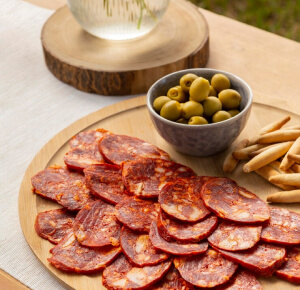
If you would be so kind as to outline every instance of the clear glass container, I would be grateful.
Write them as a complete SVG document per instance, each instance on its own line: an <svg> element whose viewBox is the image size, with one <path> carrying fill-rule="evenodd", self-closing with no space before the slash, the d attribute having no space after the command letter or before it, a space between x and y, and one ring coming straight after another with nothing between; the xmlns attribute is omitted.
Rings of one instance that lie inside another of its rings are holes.
<svg viewBox="0 0 300 290"><path fill-rule="evenodd" d="M170 0L68 0L68 5L72 14L84 30L95 36L106 39L113 40L126 40L136 38L144 35L151 31L160 21L168 7Z"/></svg>

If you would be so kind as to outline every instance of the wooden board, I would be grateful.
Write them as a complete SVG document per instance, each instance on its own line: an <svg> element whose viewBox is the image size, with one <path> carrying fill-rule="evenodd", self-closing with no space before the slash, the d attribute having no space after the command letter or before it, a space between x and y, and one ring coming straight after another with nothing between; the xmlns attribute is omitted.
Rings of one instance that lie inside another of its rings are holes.
<svg viewBox="0 0 300 290"><path fill-rule="evenodd" d="M59 164L63 165L63 156L69 150L68 141L71 137L81 131L94 128L104 128L115 133L124 134L137 137L156 145L169 153L173 159L194 169L198 175L203 175L226 176L234 179L242 186L254 192L264 200L268 194L279 191L276 187L270 184L254 173L247 174L242 172L241 163L233 174L224 175L222 171L222 165L226 152L223 152L211 157L204 158L187 156L177 152L160 137L152 124L147 111L145 97L140 97L118 103L95 112L79 120L59 133L52 139L40 150L31 163L24 176L20 190L19 201L19 213L21 225L26 239L31 248L37 257L46 268L49 271L66 286L73 289L105 289L101 284L101 274L91 276L74 274L66 274L49 265L46 259L50 256L49 251L53 245L39 237L35 232L34 227L34 223L37 213L47 210L58 208L58 205L50 201L44 199L32 193L30 179L33 175L51 165L55 164ZM300 122L300 116L271 106L258 103L254 103L250 117L245 129L239 137L237 142L242 138L251 136L263 126L283 116L289 114L292 119L289 123L292 125ZM281 290L297 289L296 286L278 279L275 277L270 278L259 278L264 288L264 289ZM299 204L287 204L285 205L277 205L300 213Z"/></svg>
<svg viewBox="0 0 300 290"><path fill-rule="evenodd" d="M169 73L187 68L204 67L208 61L209 51L209 36L207 22L197 7L186 0L172 0L162 20L153 31L143 37L126 41L108 41L93 36L84 31L75 20L67 6L56 11L46 22L42 31L42 42L46 64L51 72L60 80L82 91L106 95L125 95L146 93L148 89L156 80Z"/></svg>

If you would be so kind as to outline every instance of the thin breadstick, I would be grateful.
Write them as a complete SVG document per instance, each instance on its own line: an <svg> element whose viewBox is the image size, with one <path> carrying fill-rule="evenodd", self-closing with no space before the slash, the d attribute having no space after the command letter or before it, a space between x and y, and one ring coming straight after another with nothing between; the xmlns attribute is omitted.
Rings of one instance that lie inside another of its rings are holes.
<svg viewBox="0 0 300 290"><path fill-rule="evenodd" d="M300 163L300 155L298 154L296 154L288 153L287 156L288 159L293 161L297 163Z"/></svg>
<svg viewBox="0 0 300 290"><path fill-rule="evenodd" d="M264 134L269 133L275 131L279 129L284 125L291 119L290 116L287 116L283 118L268 125L262 128L261 127L260 134Z"/></svg>
<svg viewBox="0 0 300 290"><path fill-rule="evenodd" d="M281 128L283 130L300 130L300 125L292 125L294 126L290 126Z"/></svg>
<svg viewBox="0 0 300 290"><path fill-rule="evenodd" d="M252 137L249 139L248 147L249 146L256 144L257 144L257 142L261 135L256 135Z"/></svg>
<svg viewBox="0 0 300 290"><path fill-rule="evenodd" d="M294 173L294 171L290 169L285 170L281 170L280 168L280 164L281 162L277 160L274 161L268 164L271 167L278 172L282 174L290 173Z"/></svg>
<svg viewBox="0 0 300 290"><path fill-rule="evenodd" d="M261 148L255 151L249 153L248 155L250 159L258 155L264 151L270 149L270 148L275 146L279 144L276 143L274 144L272 144Z"/></svg>
<svg viewBox="0 0 300 290"><path fill-rule="evenodd" d="M293 164L291 168L294 173L300 173L300 165L295 163L296 164Z"/></svg>
<svg viewBox="0 0 300 290"><path fill-rule="evenodd" d="M284 143L279 143L278 145L271 148L263 152L256 156L243 166L243 171L248 173L249 172L256 170L266 165L284 155L289 149L292 145L293 142L282 142Z"/></svg>
<svg viewBox="0 0 300 290"><path fill-rule="evenodd" d="M236 167L239 162L239 160L233 157L232 153L233 151L241 149L247 146L249 141L248 139L244 139L238 143L233 149L233 150L228 153L228 154L225 158L223 165L223 172L228 173L232 172Z"/></svg>
<svg viewBox="0 0 300 290"><path fill-rule="evenodd" d="M276 183L280 184L291 185L295 186L300 187L300 173L291 173L287 174L282 174L274 176L271 176L269 179L269 181L273 183L273 182Z"/></svg>
<svg viewBox="0 0 300 290"><path fill-rule="evenodd" d="M260 144L273 143L289 141L293 141L300 137L300 130L278 130L276 131L262 135L258 140L259 145Z"/></svg>
<svg viewBox="0 0 300 290"><path fill-rule="evenodd" d="M267 146L268 145L259 144L255 144L238 150L233 151L232 153L233 157L239 160L248 159L250 159L249 158L248 154L259 149Z"/></svg>
<svg viewBox="0 0 300 290"><path fill-rule="evenodd" d="M281 162L280 167L281 170L286 170L290 168L295 162L300 163L300 137L297 138L297 139L291 147ZM292 157L290 156L298 156L299 160L299 161L296 160Z"/></svg>
<svg viewBox="0 0 300 290"><path fill-rule="evenodd" d="M267 196L267 201L269 202L288 203L300 202L300 189L296 190L279 192Z"/></svg>
<svg viewBox="0 0 300 290"><path fill-rule="evenodd" d="M256 173L268 181L271 176L279 175L280 173L268 165L265 166L260 168L254 171L256 172ZM291 190L296 189L296 187L287 185L272 183L276 186L284 190Z"/></svg>

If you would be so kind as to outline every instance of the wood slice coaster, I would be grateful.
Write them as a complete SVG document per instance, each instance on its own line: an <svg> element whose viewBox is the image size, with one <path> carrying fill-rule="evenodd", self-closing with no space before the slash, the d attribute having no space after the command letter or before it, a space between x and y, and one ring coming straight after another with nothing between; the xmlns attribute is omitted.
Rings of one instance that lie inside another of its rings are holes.
<svg viewBox="0 0 300 290"><path fill-rule="evenodd" d="M154 82L165 75L172 72L188 68L204 67L208 61L209 53L209 36L207 22L196 6L184 0L172 0L164 17L154 30L142 37L133 40L123 41L109 41L95 37L84 31L75 20L67 6L58 10L48 19L43 28L41 37L46 63L50 71L60 80L82 91L104 95L124 95L145 93Z"/></svg>

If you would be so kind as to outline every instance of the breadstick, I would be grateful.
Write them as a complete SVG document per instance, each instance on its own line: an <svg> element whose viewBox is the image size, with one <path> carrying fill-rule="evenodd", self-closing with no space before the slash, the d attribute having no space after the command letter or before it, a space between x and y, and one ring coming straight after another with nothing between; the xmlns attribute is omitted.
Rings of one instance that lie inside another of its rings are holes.
<svg viewBox="0 0 300 290"><path fill-rule="evenodd" d="M293 142L283 142L263 152L256 156L243 166L243 171L248 173L249 172L256 170L266 165L284 155L289 149L292 145Z"/></svg>
<svg viewBox="0 0 300 290"><path fill-rule="evenodd" d="M292 125L294 126L290 126L282 128L280 129L287 130L300 130L300 125Z"/></svg>
<svg viewBox="0 0 300 290"><path fill-rule="evenodd" d="M250 146L249 146L242 149L236 150L232 152L233 157L239 160L248 159L250 159L249 158L248 154L252 152L267 146L268 145L259 144L255 144Z"/></svg>
<svg viewBox="0 0 300 290"><path fill-rule="evenodd" d="M267 196L267 201L269 202L288 203L300 202L300 189L296 190L295 190L279 192Z"/></svg>
<svg viewBox="0 0 300 290"><path fill-rule="evenodd" d="M246 147L249 141L248 139L244 139L238 143L233 149L233 150L229 152L227 156L225 158L223 165L223 172L228 173L232 172L236 167L239 162L240 161L232 156L232 152L235 150L238 150L243 148Z"/></svg>
<svg viewBox="0 0 300 290"><path fill-rule="evenodd" d="M262 128L261 127L260 134L264 134L269 133L275 131L279 129L284 125L291 119L290 116L287 116L283 118L268 125Z"/></svg>
<svg viewBox="0 0 300 290"><path fill-rule="evenodd" d="M290 168L294 163L295 161L299 163L300 163L300 155L297 154L300 154L300 137L297 138L297 139L286 154L281 162L280 167L281 170L286 170ZM296 160L292 157L290 156L298 156L299 160L298 162L296 158Z"/></svg>
<svg viewBox="0 0 300 290"><path fill-rule="evenodd" d="M290 173L294 173L294 171L290 169L285 170L281 170L280 168L280 164L281 162L276 160L268 164L271 167L278 172L282 174Z"/></svg>
<svg viewBox="0 0 300 290"><path fill-rule="evenodd" d="M262 152L266 150L270 149L270 148L275 146L278 145L277 142L276 144L272 144L265 147L262 147L262 148L255 151L249 153L248 155L250 159L256 156Z"/></svg>
<svg viewBox="0 0 300 290"><path fill-rule="evenodd" d="M300 130L278 130L276 131L262 135L258 140L259 145L260 144L273 143L281 142L290 141L296 140L299 136L300 138Z"/></svg>
<svg viewBox="0 0 300 290"><path fill-rule="evenodd" d="M279 175L280 173L278 172L274 169L268 165L265 166L260 168L254 171L256 172L256 173L268 181L271 176ZM272 183L276 186L284 190L291 190L296 189L296 187L287 185Z"/></svg>
<svg viewBox="0 0 300 290"><path fill-rule="evenodd" d="M295 163L295 164L292 165L291 170L295 173L300 173L300 165Z"/></svg>
<svg viewBox="0 0 300 290"><path fill-rule="evenodd" d="M298 154L296 154L288 153L287 156L288 159L297 163L300 163L300 155Z"/></svg>
<svg viewBox="0 0 300 290"><path fill-rule="evenodd" d="M248 147L249 146L256 144L261 135L256 135L252 137L249 139Z"/></svg>
<svg viewBox="0 0 300 290"><path fill-rule="evenodd" d="M273 182L276 183L280 184L291 185L295 186L300 187L300 173L292 173L288 174L282 174L274 176L271 176L269 179L269 181L273 183Z"/></svg>

